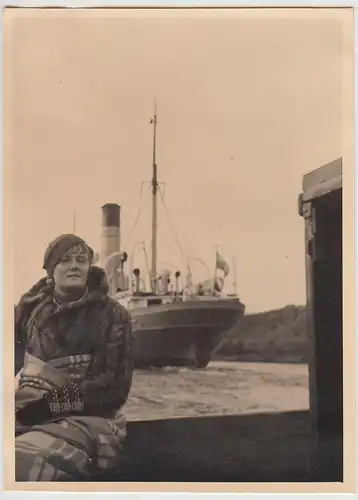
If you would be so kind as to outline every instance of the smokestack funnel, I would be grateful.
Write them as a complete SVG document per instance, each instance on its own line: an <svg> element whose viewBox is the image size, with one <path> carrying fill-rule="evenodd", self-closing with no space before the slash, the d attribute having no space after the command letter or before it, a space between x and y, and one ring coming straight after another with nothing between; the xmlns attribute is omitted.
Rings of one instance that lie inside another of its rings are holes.
<svg viewBox="0 0 358 500"><path fill-rule="evenodd" d="M101 259L102 263L105 263L107 259L112 253L120 251L120 206L114 203L109 203L102 206L102 244Z"/></svg>

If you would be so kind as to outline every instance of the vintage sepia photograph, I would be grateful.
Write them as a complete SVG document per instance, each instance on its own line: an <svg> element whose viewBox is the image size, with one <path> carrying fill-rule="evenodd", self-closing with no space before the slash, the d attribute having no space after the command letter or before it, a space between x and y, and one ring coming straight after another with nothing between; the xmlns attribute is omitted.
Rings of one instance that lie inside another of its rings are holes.
<svg viewBox="0 0 358 500"><path fill-rule="evenodd" d="M7 489L40 489L40 483L56 483L56 491L76 485L76 491L136 490L136 483L149 483L148 491L164 491L165 483L182 484L182 489L208 482L208 492L243 483L298 483L312 488L328 482L327 491L354 492L355 451L354 376L354 328L352 299L354 272L353 212L354 202L353 117L353 8L262 9L209 8L5 8L3 17L4 157L4 313L5 418L8 422L5 451Z"/></svg>

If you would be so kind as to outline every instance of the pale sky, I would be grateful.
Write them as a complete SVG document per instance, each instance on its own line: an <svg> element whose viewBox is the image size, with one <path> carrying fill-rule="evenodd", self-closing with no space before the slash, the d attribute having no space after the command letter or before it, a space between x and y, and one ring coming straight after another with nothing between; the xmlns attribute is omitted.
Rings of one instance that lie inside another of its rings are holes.
<svg viewBox="0 0 358 500"><path fill-rule="evenodd" d="M166 183L165 201L184 251L213 265L216 244L229 264L236 258L238 292L249 312L263 311L289 304L305 304L304 234L303 219L297 214L303 174L342 156L342 26L339 20L323 19L316 15L262 18L258 10L256 16L189 14L158 13L107 11L101 13L49 10L40 12L16 10L6 24L11 40L4 46L12 94L11 131L14 179L15 291L16 299L43 275L42 260L45 247L52 238L63 232L71 232L73 215L76 210L76 231L96 249L100 249L101 205L114 201L122 206L122 249L129 251L136 241L145 240L150 259L151 198L147 187L143 213L129 243L125 240L137 214L141 183L151 178L152 127L149 123L156 96L158 109L158 141L157 158L160 180ZM181 256L165 211L159 202L159 268L163 262L181 263ZM203 278L203 268L193 263L193 271Z"/></svg>

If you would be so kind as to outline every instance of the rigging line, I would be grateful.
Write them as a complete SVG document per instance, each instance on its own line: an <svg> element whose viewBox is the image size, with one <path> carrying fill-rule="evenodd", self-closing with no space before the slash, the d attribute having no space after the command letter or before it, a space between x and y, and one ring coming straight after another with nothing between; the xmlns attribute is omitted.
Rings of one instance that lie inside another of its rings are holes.
<svg viewBox="0 0 358 500"><path fill-rule="evenodd" d="M135 242L131 249L129 247L128 250L130 256L129 261L131 272L133 269L135 257L135 254L136 250L140 243L141 245L142 243L142 241L139 241Z"/></svg>
<svg viewBox="0 0 358 500"><path fill-rule="evenodd" d="M174 264L167 261L163 261L161 262L162 266L160 267L168 266L176 270L178 270L178 266L174 265Z"/></svg>
<svg viewBox="0 0 358 500"><path fill-rule="evenodd" d="M180 251L183 259L189 271L191 272L189 264L188 264L186 255L181 245L173 224L168 210L165 203L163 194L162 189L158 185L158 190L160 194L161 200L164 208L167 214L168 219L175 238Z"/></svg>
<svg viewBox="0 0 358 500"><path fill-rule="evenodd" d="M194 256L190 255L189 257L188 255L188 259L196 260L197 261L202 264L203 268L204 266L206 270L210 275L210 273L211 272L208 266L201 258Z"/></svg>
<svg viewBox="0 0 358 500"><path fill-rule="evenodd" d="M145 242L141 242L145 259L145 264L146 270L148 274L148 275L151 279L151 273L149 268L148 259L147 255Z"/></svg>
<svg viewBox="0 0 358 500"><path fill-rule="evenodd" d="M124 241L125 241L125 246L129 247L128 246L130 241L130 239L136 226L138 222L143 209L143 181L141 184L140 195L139 206L136 217L133 224L131 229L127 237Z"/></svg>

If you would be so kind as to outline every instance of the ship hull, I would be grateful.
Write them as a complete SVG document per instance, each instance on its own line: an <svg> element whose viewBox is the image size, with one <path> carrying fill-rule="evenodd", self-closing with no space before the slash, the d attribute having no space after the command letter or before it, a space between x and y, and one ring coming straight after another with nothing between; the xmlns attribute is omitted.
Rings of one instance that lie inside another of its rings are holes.
<svg viewBox="0 0 358 500"><path fill-rule="evenodd" d="M134 359L136 368L154 366L158 367L171 366L188 366L205 367L209 362L212 351L217 347L229 329L243 316L245 307L242 303L234 299L207 299L139 307L131 311L133 324L134 346Z"/></svg>

